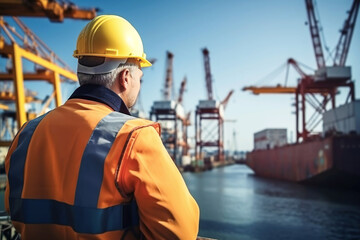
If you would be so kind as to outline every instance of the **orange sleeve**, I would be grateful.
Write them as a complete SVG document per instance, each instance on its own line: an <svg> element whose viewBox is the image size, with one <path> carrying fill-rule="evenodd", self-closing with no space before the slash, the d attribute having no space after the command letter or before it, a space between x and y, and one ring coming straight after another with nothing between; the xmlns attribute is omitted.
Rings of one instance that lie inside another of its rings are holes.
<svg viewBox="0 0 360 240"><path fill-rule="evenodd" d="M123 160L124 167L123 184L125 192L133 192L139 208L140 222L140 228L146 239L164 239L168 240L173 239L196 239L198 233L199 223L199 209L196 202L189 192L185 183L179 171L163 145L159 135L153 127L147 127L140 129L131 147L129 158Z"/></svg>

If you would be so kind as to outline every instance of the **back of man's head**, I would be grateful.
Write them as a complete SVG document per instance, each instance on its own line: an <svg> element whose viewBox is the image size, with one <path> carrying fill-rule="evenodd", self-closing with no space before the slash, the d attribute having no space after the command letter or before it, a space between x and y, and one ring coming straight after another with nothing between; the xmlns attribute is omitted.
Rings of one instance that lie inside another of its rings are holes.
<svg viewBox="0 0 360 240"><path fill-rule="evenodd" d="M97 74L95 73L87 73L77 72L79 83L80 85L91 84L101 85L111 89L117 77L123 70L128 69L130 70L130 75L137 67L137 63L132 59L128 59L128 61L124 63L119 64L116 68L112 69L110 72ZM78 69L82 67L95 68L101 66L107 59L103 57L85 56L78 59Z"/></svg>

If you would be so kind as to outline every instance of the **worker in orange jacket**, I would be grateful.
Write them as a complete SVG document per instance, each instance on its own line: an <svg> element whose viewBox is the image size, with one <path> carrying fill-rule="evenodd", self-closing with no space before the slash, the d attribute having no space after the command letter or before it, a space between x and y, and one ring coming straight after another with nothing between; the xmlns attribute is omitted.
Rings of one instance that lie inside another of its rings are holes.
<svg viewBox="0 0 360 240"><path fill-rule="evenodd" d="M196 239L199 221L199 207L190 194L180 173L164 147L160 138L160 127L158 123L131 117L128 108L134 105L140 89L140 80L143 74L141 69L152 65L146 58L140 36L130 23L118 16L104 15L95 18L86 25L79 35L74 55L78 60L78 76L80 85L65 104L25 124L14 139L7 155L5 165L8 178L5 196L5 204L14 226L24 240L31 239L161 239Z"/></svg>

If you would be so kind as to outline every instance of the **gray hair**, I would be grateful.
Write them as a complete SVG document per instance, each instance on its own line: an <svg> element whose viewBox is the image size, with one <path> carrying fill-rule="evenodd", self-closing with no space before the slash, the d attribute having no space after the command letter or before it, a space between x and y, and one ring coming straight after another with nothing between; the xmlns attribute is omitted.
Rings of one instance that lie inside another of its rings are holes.
<svg viewBox="0 0 360 240"><path fill-rule="evenodd" d="M91 84L101 85L106 87L110 89L113 85L115 80L119 73L121 73L123 70L128 69L130 70L130 76L133 72L133 71L137 69L137 65L136 64L131 62L126 62L128 63L122 64L119 67L108 73L102 74L91 74L77 73L78 78L79 82L80 85Z"/></svg>

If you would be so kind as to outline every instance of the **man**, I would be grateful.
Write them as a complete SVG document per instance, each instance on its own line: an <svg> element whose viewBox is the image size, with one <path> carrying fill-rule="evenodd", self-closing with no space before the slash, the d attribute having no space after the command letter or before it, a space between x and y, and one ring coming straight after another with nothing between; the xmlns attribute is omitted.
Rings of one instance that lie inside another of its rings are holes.
<svg viewBox="0 0 360 240"><path fill-rule="evenodd" d="M25 124L14 139L5 162L8 179L5 198L6 209L10 213L13 224L23 239L169 239L195 239L198 233L199 211L197 204L189 192L179 172L163 145L159 136L160 130L159 124L146 120L131 117L128 110L135 102L140 89L140 80L143 74L141 68L151 66L143 51L141 38L131 24L121 17L109 15L95 17L79 34L74 56L78 58L78 75L80 86L65 104L42 116Z"/></svg>

